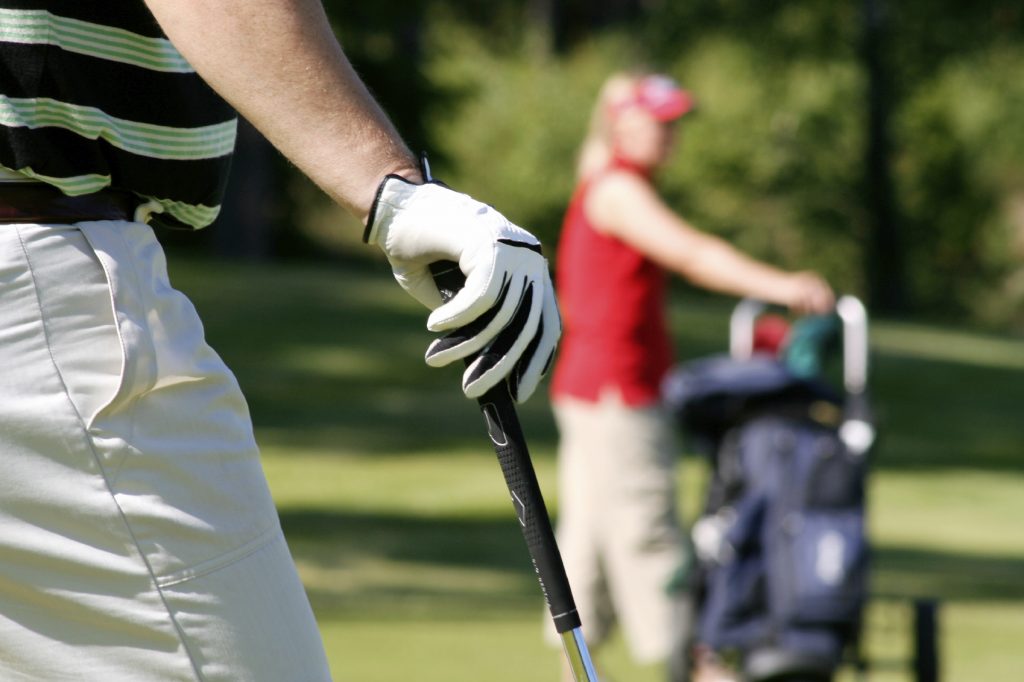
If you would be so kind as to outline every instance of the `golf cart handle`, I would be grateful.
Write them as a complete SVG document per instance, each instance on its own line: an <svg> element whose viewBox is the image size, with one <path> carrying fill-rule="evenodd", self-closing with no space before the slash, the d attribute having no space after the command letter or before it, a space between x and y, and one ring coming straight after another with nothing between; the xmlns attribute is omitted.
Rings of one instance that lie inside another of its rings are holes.
<svg viewBox="0 0 1024 682"><path fill-rule="evenodd" d="M836 313L841 319L843 330L843 378L845 391L851 395L860 395L866 390L868 366L868 325L866 309L859 299L851 295L844 295L837 300ZM736 306L730 318L729 335L730 357L740 360L747 360L753 355L754 329L756 320L769 305L764 302L756 299L749 298L741 300Z"/></svg>
<svg viewBox="0 0 1024 682"><path fill-rule="evenodd" d="M580 621L551 524L515 407L506 382L502 381L477 400L485 419L487 430L495 450L543 593L557 631L562 635L580 627ZM457 263L450 261L439 261L431 264L430 269L443 299L447 301L463 286L465 278Z"/></svg>

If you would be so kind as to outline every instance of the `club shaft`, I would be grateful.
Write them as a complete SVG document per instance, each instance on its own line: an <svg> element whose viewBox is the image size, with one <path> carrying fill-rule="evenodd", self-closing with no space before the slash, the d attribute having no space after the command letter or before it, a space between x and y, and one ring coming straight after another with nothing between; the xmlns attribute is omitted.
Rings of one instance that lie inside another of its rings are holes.
<svg viewBox="0 0 1024 682"><path fill-rule="evenodd" d="M574 678L575 682L597 682L598 680L589 651L582 634L581 628L577 627L560 635L567 660Z"/></svg>

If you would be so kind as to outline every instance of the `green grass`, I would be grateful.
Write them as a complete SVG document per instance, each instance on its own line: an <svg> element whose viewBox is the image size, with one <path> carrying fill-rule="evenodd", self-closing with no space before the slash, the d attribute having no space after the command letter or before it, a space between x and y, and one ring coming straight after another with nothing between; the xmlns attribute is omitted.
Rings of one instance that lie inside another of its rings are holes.
<svg viewBox="0 0 1024 682"><path fill-rule="evenodd" d="M234 369L248 397L267 472L293 553L318 617L336 680L369 681L556 680L561 655L542 643L543 608L532 569L475 405L460 396L457 369L431 370L420 359L428 341L423 311L393 283L384 264L257 267L196 262L171 256L175 284L192 298L205 321L208 339ZM876 667L871 680L908 680L909 597L940 598L944 680L1019 680L1024 670L1024 428L1024 340L889 320L872 322L873 390L883 433L870 486L870 527L876 550L872 588L880 597L868 612L867 646ZM681 359L723 350L730 302L677 292L672 313ZM542 484L553 512L555 430L545 395L538 395L521 412ZM646 682L664 678L660 669L633 666L620 639L599 654L610 679ZM694 514L705 474L700 462L689 456L680 471L685 514Z"/></svg>

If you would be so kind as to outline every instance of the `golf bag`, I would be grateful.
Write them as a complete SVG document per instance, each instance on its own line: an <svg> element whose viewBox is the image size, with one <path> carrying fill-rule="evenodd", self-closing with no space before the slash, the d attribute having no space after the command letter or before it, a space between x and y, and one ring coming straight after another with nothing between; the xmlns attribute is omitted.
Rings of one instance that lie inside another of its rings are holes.
<svg viewBox="0 0 1024 682"><path fill-rule="evenodd" d="M706 358L677 367L665 384L665 399L691 441L710 458L711 474L703 513L691 529L697 565L690 582L695 608L691 628L694 642L735 660L745 680L757 682L772 680L830 680L847 647L857 639L866 590L868 561L864 504L866 457L875 437L865 392L866 366L866 313L858 300L846 296L839 302L839 317L819 318L792 330L784 356L753 353L754 322L763 306L751 301L742 302L733 316L729 356ZM840 392L821 378L821 357L834 329L837 342L842 318L844 391ZM687 679L680 670L673 679Z"/></svg>

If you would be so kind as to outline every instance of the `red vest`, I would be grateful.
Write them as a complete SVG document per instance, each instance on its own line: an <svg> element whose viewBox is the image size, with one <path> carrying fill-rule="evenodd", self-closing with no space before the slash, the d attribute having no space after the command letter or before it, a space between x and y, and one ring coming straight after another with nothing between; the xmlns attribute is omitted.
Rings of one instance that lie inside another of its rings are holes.
<svg viewBox="0 0 1024 682"><path fill-rule="evenodd" d="M595 402L605 387L617 388L627 404L637 406L659 401L661 381L672 363L672 349L665 318L665 274L659 266L619 239L596 231L584 215L583 205L591 183L584 181L576 190L565 217L556 259L556 284L564 326L559 355L554 369L551 388L553 397L568 396Z"/></svg>

